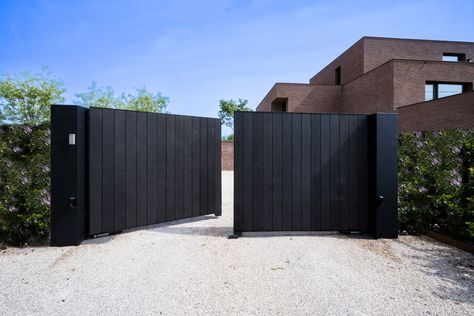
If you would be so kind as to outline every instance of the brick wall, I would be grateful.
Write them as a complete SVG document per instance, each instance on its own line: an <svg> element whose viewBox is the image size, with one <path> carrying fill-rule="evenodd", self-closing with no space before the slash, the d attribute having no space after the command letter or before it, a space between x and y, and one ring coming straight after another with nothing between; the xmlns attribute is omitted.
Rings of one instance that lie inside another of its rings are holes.
<svg viewBox="0 0 474 316"><path fill-rule="evenodd" d="M335 84L335 69L341 65L341 85L360 76L364 73L364 52L363 39L361 39L343 53L309 80L310 84L318 84L331 85Z"/></svg>
<svg viewBox="0 0 474 316"><path fill-rule="evenodd" d="M222 170L233 170L234 168L234 142L232 141L222 141L221 144L221 158Z"/></svg>
<svg viewBox="0 0 474 316"><path fill-rule="evenodd" d="M386 112L394 112L393 79L393 62L389 62L344 85L342 90L343 98L343 112L350 113L363 113Z"/></svg>
<svg viewBox="0 0 474 316"><path fill-rule="evenodd" d="M397 111L399 115L399 132L410 131L437 130L451 128L474 128L474 92L470 92L436 100L414 104L398 108Z"/></svg>
<svg viewBox="0 0 474 316"><path fill-rule="evenodd" d="M257 108L257 111L271 111L271 105L272 101L278 98L288 98L287 108L288 106L288 112L336 112L342 110L338 107L341 103L341 86L300 84L286 83L277 83L274 86L262 101Z"/></svg>
<svg viewBox="0 0 474 316"><path fill-rule="evenodd" d="M369 71L392 59L405 59L424 60L441 61L443 53L462 53L466 54L466 58L474 59L474 43L437 41L427 40L399 39L389 38L363 37L364 47L364 72Z"/></svg>

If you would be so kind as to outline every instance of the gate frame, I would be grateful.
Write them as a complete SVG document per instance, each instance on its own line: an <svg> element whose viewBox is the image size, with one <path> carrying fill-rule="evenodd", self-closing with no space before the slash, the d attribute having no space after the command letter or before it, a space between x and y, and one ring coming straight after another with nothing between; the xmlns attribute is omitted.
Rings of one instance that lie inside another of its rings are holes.
<svg viewBox="0 0 474 316"><path fill-rule="evenodd" d="M73 105L56 104L51 106L51 233L50 246L63 246L78 245L84 240L91 237L89 233L89 185L88 180L89 166L89 137L88 133L89 127L89 108ZM213 168L217 168L216 185L215 191L210 193L216 200L215 209L198 216L213 214L220 216L222 212L221 165L220 131L221 127L219 123L218 137L215 138L219 145L216 149L216 160ZM117 232L109 232L99 236L115 233ZM168 115L163 113L151 113L153 114Z"/></svg>

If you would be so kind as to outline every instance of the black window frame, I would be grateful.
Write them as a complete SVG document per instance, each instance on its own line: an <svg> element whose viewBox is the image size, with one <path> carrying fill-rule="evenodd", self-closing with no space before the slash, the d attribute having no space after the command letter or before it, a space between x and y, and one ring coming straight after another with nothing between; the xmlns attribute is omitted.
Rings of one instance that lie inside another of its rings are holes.
<svg viewBox="0 0 474 316"><path fill-rule="evenodd" d="M459 59L456 61L447 61L450 62L462 62L466 61L466 54L464 53L443 53L442 55L442 59L444 62L443 57L456 57Z"/></svg>
<svg viewBox="0 0 474 316"><path fill-rule="evenodd" d="M438 81L426 81L425 84L425 94L426 92L426 86L428 85L432 85L433 87L433 98L430 100L426 100L426 94L425 97L425 101L428 101L440 99L439 94L439 85L441 84L456 85L461 85L462 87L462 91L460 94L470 91L472 91L472 83L466 82L458 82ZM458 94L453 94L456 95L460 95ZM440 98L444 98L446 97L442 97Z"/></svg>

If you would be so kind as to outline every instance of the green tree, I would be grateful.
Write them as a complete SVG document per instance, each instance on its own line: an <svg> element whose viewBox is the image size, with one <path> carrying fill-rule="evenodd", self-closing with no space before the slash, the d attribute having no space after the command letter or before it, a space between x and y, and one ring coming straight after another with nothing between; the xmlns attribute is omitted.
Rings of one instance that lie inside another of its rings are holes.
<svg viewBox="0 0 474 316"><path fill-rule="evenodd" d="M80 105L88 107L97 107L123 109L150 112L164 112L169 101L167 97L162 96L159 92L154 94L145 87L135 89L134 93L129 93L127 94L123 93L119 96L115 95L114 90L110 87L98 87L95 81L88 88L87 92L76 94L77 99L75 102Z"/></svg>
<svg viewBox="0 0 474 316"><path fill-rule="evenodd" d="M65 101L63 95L66 91L62 82L55 79L47 69L43 69L40 73L23 72L16 76L12 76L8 74L3 74L0 81L0 121L5 121L8 123L38 125L49 121L50 117L50 105L56 103L61 103Z"/></svg>
<svg viewBox="0 0 474 316"><path fill-rule="evenodd" d="M234 121L234 111L253 111L248 105L248 100L239 98L237 101L232 99L228 100L222 100L224 99L219 100L219 109L218 116L221 121L221 124L230 127L233 131Z"/></svg>
<svg viewBox="0 0 474 316"><path fill-rule="evenodd" d="M75 94L76 98L75 102L76 104L87 107L115 108L116 108L119 101L119 99L115 97L114 92L112 88L108 86L104 87L98 87L94 80L88 88L87 92Z"/></svg>
<svg viewBox="0 0 474 316"><path fill-rule="evenodd" d="M164 113L170 98L162 96L159 92L155 94L149 91L144 87L135 89L135 94L122 94L121 101L118 106L119 108L139 111Z"/></svg>

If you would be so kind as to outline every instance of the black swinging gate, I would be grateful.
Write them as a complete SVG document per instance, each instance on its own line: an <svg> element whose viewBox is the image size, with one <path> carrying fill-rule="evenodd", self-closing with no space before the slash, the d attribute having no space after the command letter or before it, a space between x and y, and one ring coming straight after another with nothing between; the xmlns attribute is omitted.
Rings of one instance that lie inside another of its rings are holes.
<svg viewBox="0 0 474 316"><path fill-rule="evenodd" d="M219 119L96 108L87 109L76 106L52 105L51 146L52 180L51 245L76 245L87 237L117 232L130 228L208 214L221 215L221 151L220 146L221 132Z"/></svg>
<svg viewBox="0 0 474 316"><path fill-rule="evenodd" d="M234 219L234 231L236 235L249 231L358 231L370 234L375 237L396 238L398 229L397 211L397 114L376 114L370 115L243 112L239 112L235 114Z"/></svg>

